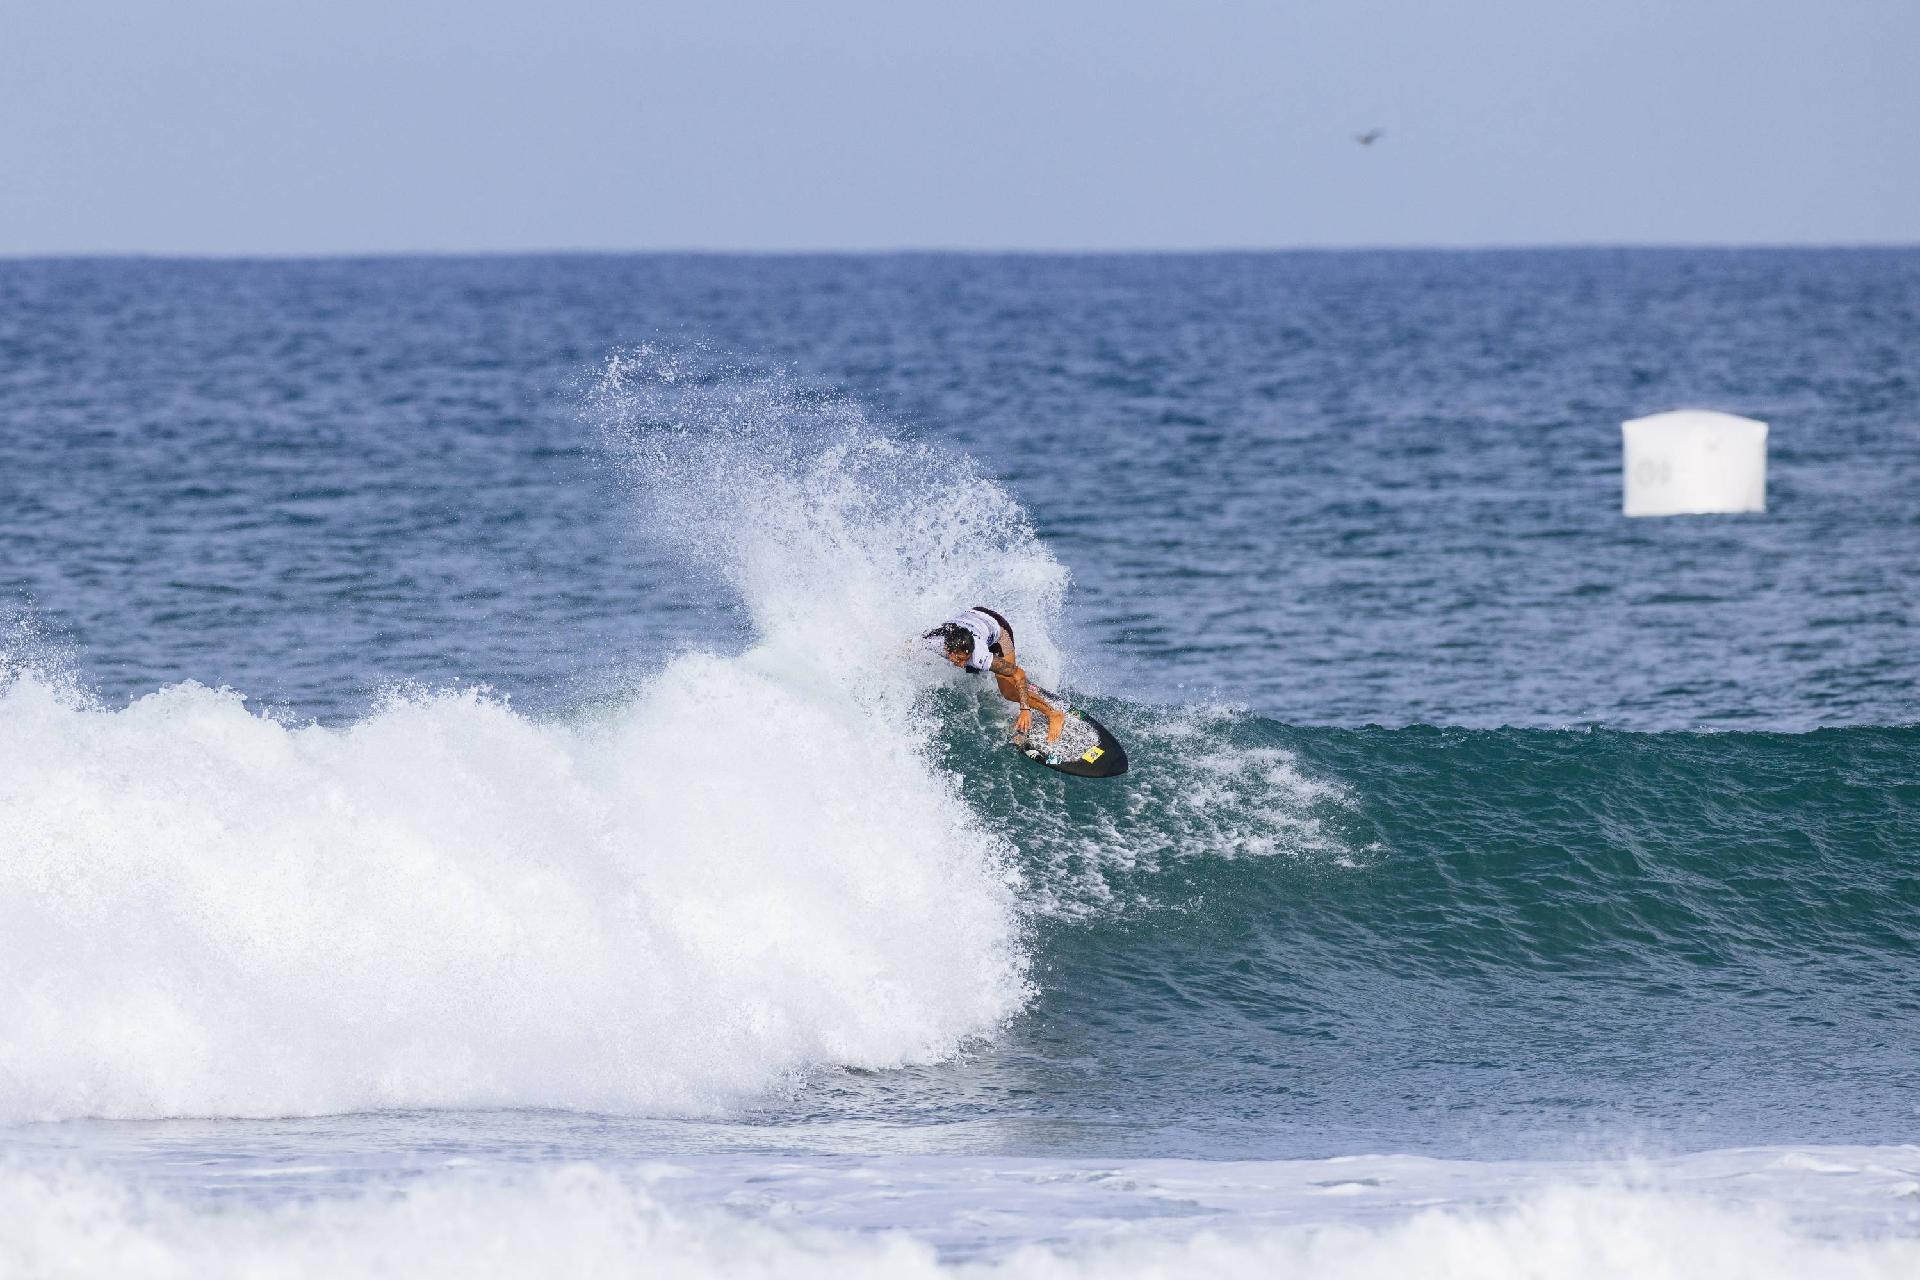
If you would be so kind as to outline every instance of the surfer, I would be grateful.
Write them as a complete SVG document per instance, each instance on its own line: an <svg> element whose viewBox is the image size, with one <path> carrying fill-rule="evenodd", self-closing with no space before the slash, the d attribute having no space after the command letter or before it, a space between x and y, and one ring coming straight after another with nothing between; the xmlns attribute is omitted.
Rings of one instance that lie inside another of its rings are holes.
<svg viewBox="0 0 1920 1280"><path fill-rule="evenodd" d="M1051 746L1059 741L1065 722L1065 712L1049 703L1028 680L1025 672L1017 663L1012 625L999 613L978 605L923 634L925 639L940 641L946 660L971 673L992 672L1001 695L1021 708L1014 723L1014 741L1023 743L1032 728L1032 712L1037 710L1047 718L1046 743Z"/></svg>

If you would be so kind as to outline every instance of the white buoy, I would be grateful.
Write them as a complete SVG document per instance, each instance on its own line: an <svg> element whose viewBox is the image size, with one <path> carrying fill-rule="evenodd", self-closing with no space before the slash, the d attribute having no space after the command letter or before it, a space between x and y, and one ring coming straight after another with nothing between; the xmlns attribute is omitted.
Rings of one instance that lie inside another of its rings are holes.
<svg viewBox="0 0 1920 1280"><path fill-rule="evenodd" d="M1734 415L1706 410L1678 410L1623 422L1623 514L1630 517L1765 511L1767 423Z"/></svg>

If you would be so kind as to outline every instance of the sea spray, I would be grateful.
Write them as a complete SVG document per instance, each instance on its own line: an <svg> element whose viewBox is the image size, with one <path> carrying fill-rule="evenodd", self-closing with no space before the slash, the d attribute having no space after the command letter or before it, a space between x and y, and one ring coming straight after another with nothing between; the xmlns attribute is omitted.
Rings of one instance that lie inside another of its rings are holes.
<svg viewBox="0 0 1920 1280"><path fill-rule="evenodd" d="M912 642L926 625L979 598L1019 616L1023 659L1045 670L1060 664L1050 633L1066 578L1009 496L962 459L887 437L855 412L764 382L686 388L672 367L614 361L592 400L649 530L738 594L756 628L744 654L674 656L630 702L570 725L535 722L480 691L411 693L346 728L288 724L250 711L239 694L182 683L112 710L26 670L0 696L0 1075L0 1118L305 1113L384 1107L534 1105L670 1114L726 1109L822 1064L881 1067L942 1057L1019 1009L1027 993L1008 849L964 804L956 779L930 760L931 721L912 712L917 695L948 676Z"/></svg>
<svg viewBox="0 0 1920 1280"><path fill-rule="evenodd" d="M1101 707L1144 751L1135 777L1097 787L1106 803L1068 807L1062 790L1088 786L1045 778L1011 755L977 749L1004 737L1011 713L984 682L962 680L911 642L929 626L970 603L988 604L1013 620L1021 662L1038 683L1092 682L1087 653L1075 653L1071 670L1059 641L1069 574L1037 536L1023 506L969 457L889 430L848 397L809 387L788 372L747 367L705 351L640 348L610 355L582 403L628 484L643 531L746 605L766 660L807 678L844 683L892 727L920 742L957 723L965 745L946 735L941 759L963 779L975 811L992 814L999 837L1016 843L1032 876L1022 902L1038 916L1075 916L1124 910L1131 901L1114 879L1180 859L1280 855L1346 856L1349 851L1321 828L1317 814L1341 799L1337 789L1296 772L1287 753L1235 743L1232 713L1218 708Z"/></svg>
<svg viewBox="0 0 1920 1280"><path fill-rule="evenodd" d="M1345 869L1363 863L1373 851L1348 835L1357 801L1348 788L1306 767L1275 739L1270 721L1219 706L1176 708L1147 706L1118 699L1095 699L1088 706L1126 742L1140 764L1119 784L1053 780L1013 754L982 748L1002 733L991 709L943 690L935 699L936 713L949 722L943 759L961 775L972 806L1019 845L1026 879L1022 905L1038 920L1092 922L1188 909L1196 895L1174 887L1209 868L1239 860L1277 859L1307 867Z"/></svg>
<svg viewBox="0 0 1920 1280"><path fill-rule="evenodd" d="M1018 501L965 456L882 429L856 402L803 387L790 375L740 369L699 354L641 349L610 357L583 404L629 487L641 528L743 603L751 619L755 644L786 652L800 668L855 685L899 715L918 692L952 676L911 644L926 628L975 603L989 604L1014 620L1021 663L1042 683L1058 682L1065 664L1056 638L1069 574L1038 538Z"/></svg>

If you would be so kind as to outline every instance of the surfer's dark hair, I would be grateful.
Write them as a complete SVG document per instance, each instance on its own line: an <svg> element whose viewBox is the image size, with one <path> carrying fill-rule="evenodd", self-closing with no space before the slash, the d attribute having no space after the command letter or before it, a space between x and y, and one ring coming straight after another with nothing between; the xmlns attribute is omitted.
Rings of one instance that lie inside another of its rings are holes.
<svg viewBox="0 0 1920 1280"><path fill-rule="evenodd" d="M975 645L975 639L971 631L965 627L955 624L948 624L942 630L944 647L947 652L972 654Z"/></svg>

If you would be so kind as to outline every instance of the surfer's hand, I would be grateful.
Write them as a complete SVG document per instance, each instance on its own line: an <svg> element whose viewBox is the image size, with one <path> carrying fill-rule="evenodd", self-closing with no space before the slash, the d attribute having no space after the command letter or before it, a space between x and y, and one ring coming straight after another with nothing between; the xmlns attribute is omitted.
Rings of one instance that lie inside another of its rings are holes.
<svg viewBox="0 0 1920 1280"><path fill-rule="evenodd" d="M1014 733L1016 737L1023 737L1030 731L1032 723L1032 712L1027 709L1021 709L1014 723Z"/></svg>

